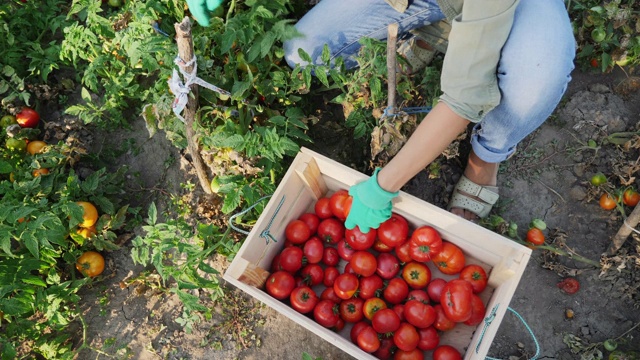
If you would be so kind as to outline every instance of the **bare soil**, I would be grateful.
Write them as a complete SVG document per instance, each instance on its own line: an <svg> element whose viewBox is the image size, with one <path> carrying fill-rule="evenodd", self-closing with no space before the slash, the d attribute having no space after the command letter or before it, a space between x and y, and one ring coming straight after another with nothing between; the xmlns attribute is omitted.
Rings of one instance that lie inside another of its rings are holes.
<svg viewBox="0 0 640 360"><path fill-rule="evenodd" d="M565 98L553 117L520 145L517 154L503 165L499 177L501 199L495 213L520 225L520 237L531 219L540 217L548 224L549 241L597 262L622 224L621 214L604 211L597 205L596 192L589 184L590 176L599 171L612 175L613 167L638 163L639 149L624 150L612 145L604 145L597 151L583 147L590 138L600 143L605 135L615 132L640 130L640 92L622 91L618 86L627 76L621 71L603 75L576 71ZM191 334L175 321L183 311L178 298L142 282L121 286L123 281L138 277L147 269L132 264L129 242L119 250L106 254L108 265L103 278L82 292L81 306L88 325L87 342L97 351L85 349L77 354L77 359L109 358L126 359L301 359L304 352L323 359L351 359L338 348L230 286L224 285L225 299L208 305L215 309L213 318L199 323ZM536 250L509 306L525 319L540 347L540 359L579 359L563 341L565 334L572 334L592 344L620 335L640 321L639 265L626 262L626 268L617 269L623 262L634 261L639 243L635 235L624 246L618 258L607 261L613 267L603 274L581 262ZM146 207L152 200L166 209L171 194L179 198L186 195L194 208L208 200L196 190L191 193L179 186L188 181L197 184L188 158L160 134L150 139L141 119L133 123L133 129L110 133L93 130L92 151L123 150L115 153L110 167L129 166L128 197L146 213ZM325 117L309 131L315 142L310 148L359 170L368 171L367 146L356 141L342 124ZM460 146L460 156L450 159L440 159L441 176L432 180L424 170L402 189L444 209L454 185L462 172L469 149L464 140ZM537 349L530 333L516 315L506 315L488 355L503 359L531 358ZM576 276L582 285L577 294L567 295L555 285L567 275ZM634 338L619 347L625 350L640 350L640 328L630 333ZM222 273L229 264L226 258L216 257L210 261ZM569 320L564 314L569 308L576 314ZM336 115L339 110L328 107L322 110ZM632 185L640 188L640 180L633 178ZM636 170L627 179L638 175ZM76 342L81 343L80 332Z"/></svg>

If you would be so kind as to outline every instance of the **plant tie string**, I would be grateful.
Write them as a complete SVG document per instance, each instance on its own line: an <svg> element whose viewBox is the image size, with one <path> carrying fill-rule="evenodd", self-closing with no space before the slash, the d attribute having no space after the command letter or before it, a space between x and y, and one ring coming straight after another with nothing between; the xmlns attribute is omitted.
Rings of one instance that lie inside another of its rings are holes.
<svg viewBox="0 0 640 360"><path fill-rule="evenodd" d="M194 84L204 87L220 94L231 97L231 93L207 82L197 77L197 64L195 55L189 62L185 62L177 55L173 62L179 67L180 72L185 80L183 84L177 70L173 68L173 73L168 81L169 87L175 98L172 104L173 113L184 123L185 119L180 115L188 103L188 96L190 92L190 86ZM192 65L194 67L190 73L184 69Z"/></svg>
<svg viewBox="0 0 640 360"><path fill-rule="evenodd" d="M481 343L486 331L496 317L496 314L499 304L496 304L493 308L488 316L484 320L484 326L480 335L478 343L476 347L476 352L478 354ZM529 360L536 360L540 354L540 346L532 330L522 316L516 311L510 307L506 308L517 316L517 317L523 324L528 331L532 338L534 342L536 348L536 352L534 356ZM486 356L485 359L490 360L501 360L493 357Z"/></svg>
<svg viewBox="0 0 640 360"><path fill-rule="evenodd" d="M285 200L285 196L283 195L274 213L269 222L265 228L260 234L259 236L265 240L267 245L268 245L270 241L277 242L278 240L270 233L270 229ZM273 195L268 195L261 198L255 203L248 208L234 215L229 218L229 224L232 229L248 236L249 232L238 228L233 225L233 220L237 217L242 215L246 213L255 207L259 203L263 200L271 197Z"/></svg>
<svg viewBox="0 0 640 360"><path fill-rule="evenodd" d="M625 218L625 220L623 222L624 225L632 231L638 234L640 234L640 231L639 231L633 227L628 224L627 222L627 218Z"/></svg>
<svg viewBox="0 0 640 360"><path fill-rule="evenodd" d="M393 107L386 107L381 117L381 120L386 118L389 117L396 117L402 114L412 114L429 113L433 107L427 106L423 107L407 107L399 109L398 110L398 111L391 114Z"/></svg>

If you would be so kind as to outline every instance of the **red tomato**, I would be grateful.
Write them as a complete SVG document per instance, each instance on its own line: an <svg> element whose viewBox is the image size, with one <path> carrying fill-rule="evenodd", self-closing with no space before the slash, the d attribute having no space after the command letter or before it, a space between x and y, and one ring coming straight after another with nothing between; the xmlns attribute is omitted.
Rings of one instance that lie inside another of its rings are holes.
<svg viewBox="0 0 640 360"><path fill-rule="evenodd" d="M346 261L350 261L352 257L356 250L352 249L349 245L345 240L341 240L337 245L337 249L340 257Z"/></svg>
<svg viewBox="0 0 640 360"><path fill-rule="evenodd" d="M392 248L394 248L404 243L408 239L409 228L407 220L399 214L393 213L391 218L380 224L378 231L378 237L381 242Z"/></svg>
<svg viewBox="0 0 640 360"><path fill-rule="evenodd" d="M325 247L324 249L322 261L325 265L330 266L337 266L340 260L340 257L337 249L332 247Z"/></svg>
<svg viewBox="0 0 640 360"><path fill-rule="evenodd" d="M372 320L372 325L375 331L382 334L390 333L396 331L399 327L401 322L399 317L395 311L391 309L387 308L377 311L373 316Z"/></svg>
<svg viewBox="0 0 640 360"><path fill-rule="evenodd" d="M476 326L482 322L485 315L486 309L483 302L478 295L472 294L471 300L472 314L470 318L463 323L470 326Z"/></svg>
<svg viewBox="0 0 640 360"><path fill-rule="evenodd" d="M386 287L383 291L383 296L385 300L391 304L397 304L403 302L406 298L409 292L409 288L406 282L401 278L397 278L390 279Z"/></svg>
<svg viewBox="0 0 640 360"><path fill-rule="evenodd" d="M413 260L421 262L426 262L430 260L439 253L442 249L443 242L437 230L430 226L425 225L418 228L413 232L409 241L410 243L410 255Z"/></svg>
<svg viewBox="0 0 640 360"><path fill-rule="evenodd" d="M361 299L366 300L373 297L379 297L384 285L382 278L377 275L378 274L374 274L366 277L360 277L360 286L358 295Z"/></svg>
<svg viewBox="0 0 640 360"><path fill-rule="evenodd" d="M364 317L368 319L368 320L372 320L373 316L380 310L387 308L387 305L383 299L376 297L365 300L363 307L363 311Z"/></svg>
<svg viewBox="0 0 640 360"><path fill-rule="evenodd" d="M425 304L429 304L430 300L429 296L426 291L419 289L413 289L412 291L411 289L407 296L407 301L412 300L417 300Z"/></svg>
<svg viewBox="0 0 640 360"><path fill-rule="evenodd" d="M557 284L557 287L561 289L566 293L571 295L576 293L579 289L580 285L577 279L570 277L563 279L562 281Z"/></svg>
<svg viewBox="0 0 640 360"><path fill-rule="evenodd" d="M344 268L343 273L348 273L356 275L359 275L353 269L351 265L351 263L347 263Z"/></svg>
<svg viewBox="0 0 640 360"><path fill-rule="evenodd" d="M40 118L39 114L33 109L27 107L23 107L21 111L16 115L16 120L20 126L20 127L25 128L36 128L39 122Z"/></svg>
<svg viewBox="0 0 640 360"><path fill-rule="evenodd" d="M404 312L403 314L407 322L413 325L417 328L426 328L430 326L435 322L436 318L436 312L432 306L423 303L417 300L408 300L404 305Z"/></svg>
<svg viewBox="0 0 640 360"><path fill-rule="evenodd" d="M442 290L446 284L448 282L447 281L441 278L436 278L438 279L434 279L428 284L427 288L427 292L429 295L430 299L434 302L439 303L440 301Z"/></svg>
<svg viewBox="0 0 640 360"><path fill-rule="evenodd" d="M315 292L308 286L296 287L291 293L290 300L291 306L297 311L301 313L305 314L313 310L319 301L319 299Z"/></svg>
<svg viewBox="0 0 640 360"><path fill-rule="evenodd" d="M356 323L355 323L351 329L350 332L350 338L352 342L352 343L357 344L357 336L362 330L368 326L370 326L368 322L366 321L360 321Z"/></svg>
<svg viewBox="0 0 640 360"><path fill-rule="evenodd" d="M338 220L334 218L329 218L321 221L318 227L317 234L325 243L336 244L344 238L345 230L344 224Z"/></svg>
<svg viewBox="0 0 640 360"><path fill-rule="evenodd" d="M339 312L342 319L347 322L354 323L361 321L364 317L363 308L364 304L364 300L355 297L342 301L339 305Z"/></svg>
<svg viewBox="0 0 640 360"><path fill-rule="evenodd" d="M338 297L344 300L351 298L357 290L359 285L359 281L357 276L353 274L347 273L343 273L338 276L335 281L333 287L335 292Z"/></svg>
<svg viewBox="0 0 640 360"><path fill-rule="evenodd" d="M307 264L300 270L300 275L303 281L306 285L313 286L317 285L322 283L324 278L324 270L320 265L316 264Z"/></svg>
<svg viewBox="0 0 640 360"><path fill-rule="evenodd" d="M299 218L299 220L303 221L309 228L311 232L311 234L315 234L319 225L320 221L320 218L314 213L303 213Z"/></svg>
<svg viewBox="0 0 640 360"><path fill-rule="evenodd" d="M304 221L300 220L292 220L287 226L285 230L286 239L292 243L297 245L302 244L309 239L312 233L308 225Z"/></svg>
<svg viewBox="0 0 640 360"><path fill-rule="evenodd" d="M338 304L331 300L320 300L316 306L313 311L314 318L316 322L325 327L330 328L336 326L340 318Z"/></svg>
<svg viewBox="0 0 640 360"><path fill-rule="evenodd" d="M423 351L427 351L435 349L439 344L440 339L437 330L433 325L429 327L420 329L417 329L419 336L419 341L417 347Z"/></svg>
<svg viewBox="0 0 640 360"><path fill-rule="evenodd" d="M281 256L281 253L277 253L272 260L270 270L271 273L281 270L279 261Z"/></svg>
<svg viewBox="0 0 640 360"><path fill-rule="evenodd" d="M348 191L344 189L340 189L334 193L328 198L330 199L329 206L331 211L334 216L343 221L347 218L346 206L346 202L349 197Z"/></svg>
<svg viewBox="0 0 640 360"><path fill-rule="evenodd" d="M526 237L526 241L534 245L543 245L545 241L545 237L543 232L539 229L534 227L535 228L530 228L527 232Z"/></svg>
<svg viewBox="0 0 640 360"><path fill-rule="evenodd" d="M479 265L472 264L466 266L461 270L459 278L468 281L472 286L474 295L482 292L486 288L488 279L485 270Z"/></svg>
<svg viewBox="0 0 640 360"><path fill-rule="evenodd" d="M414 289L425 288L429 283L431 279L431 272L429 268L425 264L420 262L413 261L406 264L405 265L402 270L402 276L409 286Z"/></svg>
<svg viewBox="0 0 640 360"><path fill-rule="evenodd" d="M449 242L444 241L443 246L441 252L432 259L435 266L443 273L449 275L457 274L464 268L465 264L465 257L461 249L455 245Z"/></svg>
<svg viewBox="0 0 640 360"><path fill-rule="evenodd" d="M399 261L393 254L387 253L383 253L378 255L377 260L377 264L376 273L382 278L386 280L390 279L396 276L400 270L400 265Z"/></svg>
<svg viewBox="0 0 640 360"><path fill-rule="evenodd" d="M390 247L382 242L381 242L379 238L377 238L372 246L372 249L380 253L388 253L393 251L395 249L391 247Z"/></svg>
<svg viewBox="0 0 640 360"><path fill-rule="evenodd" d="M281 253L280 261L279 262L282 269L291 273L295 273L302 267L303 253L302 249L295 247L289 247L284 249Z"/></svg>
<svg viewBox="0 0 640 360"><path fill-rule="evenodd" d="M314 264L318 263L322 260L324 252L324 245L322 241L316 236L312 236L311 238L304 243L303 250L304 257L307 259L307 263Z"/></svg>
<svg viewBox="0 0 640 360"><path fill-rule="evenodd" d="M399 327L394 333L393 337L395 345L400 349L404 351L411 351L418 347L417 346L419 341L419 336L416 328L412 325L406 322L402 322Z"/></svg>
<svg viewBox="0 0 640 360"><path fill-rule="evenodd" d="M405 321L404 314L404 305L402 304L397 304L393 306L393 309L399 317L401 321Z"/></svg>
<svg viewBox="0 0 640 360"><path fill-rule="evenodd" d="M321 219L325 219L330 218L334 215L331 211L329 204L330 199L328 197L324 197L319 199L318 200L314 206L314 210L316 215Z"/></svg>
<svg viewBox="0 0 640 360"><path fill-rule="evenodd" d="M324 270L323 285L327 287L331 287L332 288L334 283L336 279L340 274L339 270L335 267L326 267Z"/></svg>
<svg viewBox="0 0 640 360"><path fill-rule="evenodd" d="M461 354L456 349L449 345L441 345L434 350L433 355L433 360L462 360Z"/></svg>
<svg viewBox="0 0 640 360"><path fill-rule="evenodd" d="M468 320L472 314L471 298L473 293L471 284L464 280L459 279L455 279L448 282L443 289L440 302L447 317L454 322L463 322Z"/></svg>
<svg viewBox="0 0 640 360"><path fill-rule="evenodd" d="M631 207L635 207L640 201L640 195L635 189L629 188L624 191L623 196L623 203L628 206Z"/></svg>
<svg viewBox="0 0 640 360"><path fill-rule="evenodd" d="M381 345L380 346L372 355L381 360L386 360L390 359L393 354L394 346L392 338L384 337L380 340Z"/></svg>
<svg viewBox="0 0 640 360"><path fill-rule="evenodd" d="M611 210L615 208L617 204L616 199L609 194L605 192L601 197L599 201L599 205L604 209L607 210Z"/></svg>
<svg viewBox="0 0 640 360"><path fill-rule="evenodd" d="M376 271L377 267L377 261L374 255L366 251L356 251L353 255L351 260L349 263L354 272L359 275L364 276L369 276L373 275Z"/></svg>
<svg viewBox="0 0 640 360"><path fill-rule="evenodd" d="M380 346L380 341L377 333L372 326L368 326L363 328L357 336L357 345L364 351L370 353L375 352Z"/></svg>
<svg viewBox="0 0 640 360"><path fill-rule="evenodd" d="M334 332L339 332L344 328L346 324L344 320L340 317L339 317L337 322L336 325L331 328Z"/></svg>
<svg viewBox="0 0 640 360"><path fill-rule="evenodd" d="M282 300L289 298L291 293L295 287L295 280L292 274L286 271L278 271L271 274L268 278L266 282L266 289L267 293L277 299Z"/></svg>
<svg viewBox="0 0 640 360"><path fill-rule="evenodd" d="M345 240L350 247L355 250L366 250L372 247L377 237L377 229L370 229L367 233L363 233L357 225L352 229L346 229L344 236Z"/></svg>
<svg viewBox="0 0 640 360"><path fill-rule="evenodd" d="M444 312L442 305L438 304L433 307L436 312L436 321L434 322L434 326L437 330L445 332L453 329L456 325L456 323L449 319Z"/></svg>
<svg viewBox="0 0 640 360"><path fill-rule="evenodd" d="M323 290L323 291L320 296L321 301L322 300L330 300L338 304L342 302L342 299L337 296L334 291L333 287L328 287Z"/></svg>
<svg viewBox="0 0 640 360"><path fill-rule="evenodd" d="M393 360L424 360L424 353L419 349L417 348L410 351L406 351L399 349L398 349L394 355L394 356Z"/></svg>
<svg viewBox="0 0 640 360"><path fill-rule="evenodd" d="M407 241L400 245L395 248L395 251L396 255L401 262L406 263L413 261L412 256L411 258L410 251L411 243L408 239Z"/></svg>

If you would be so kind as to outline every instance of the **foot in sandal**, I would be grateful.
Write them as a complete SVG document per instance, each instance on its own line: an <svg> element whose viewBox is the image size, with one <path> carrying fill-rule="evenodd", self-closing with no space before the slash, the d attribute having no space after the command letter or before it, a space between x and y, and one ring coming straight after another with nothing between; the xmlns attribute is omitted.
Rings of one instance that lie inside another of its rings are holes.
<svg viewBox="0 0 640 360"><path fill-rule="evenodd" d="M451 200L449 204L449 210L453 213L462 217L470 221L476 221L487 216L499 197L497 182L497 176L499 163L489 163L482 160L472 151L469 157L468 163L463 175L460 179L453 192Z"/></svg>

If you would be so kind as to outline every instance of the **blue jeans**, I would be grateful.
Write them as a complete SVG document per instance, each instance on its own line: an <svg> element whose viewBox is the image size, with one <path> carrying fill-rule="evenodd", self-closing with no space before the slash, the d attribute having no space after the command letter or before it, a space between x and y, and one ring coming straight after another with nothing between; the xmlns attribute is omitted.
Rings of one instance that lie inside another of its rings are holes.
<svg viewBox="0 0 640 360"><path fill-rule="evenodd" d="M575 53L575 41L570 21L562 0L521 0L515 14L512 30L503 48L497 70L498 83L502 96L500 104L487 114L472 130L471 145L476 155L485 161L495 163L507 159L515 150L517 144L542 124L552 113L561 99L571 78ZM436 22L445 18L435 0L414 0L404 13L397 12L383 0L322 0L297 23L296 28L304 35L284 43L285 59L289 65L304 64L298 54L298 48L304 49L315 63L322 64L321 57L323 46L328 43L332 58L342 56L348 69L356 66L354 58L360 47L359 38L366 37L382 40L386 38L388 23L397 22L401 33Z"/></svg>

